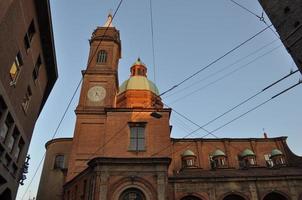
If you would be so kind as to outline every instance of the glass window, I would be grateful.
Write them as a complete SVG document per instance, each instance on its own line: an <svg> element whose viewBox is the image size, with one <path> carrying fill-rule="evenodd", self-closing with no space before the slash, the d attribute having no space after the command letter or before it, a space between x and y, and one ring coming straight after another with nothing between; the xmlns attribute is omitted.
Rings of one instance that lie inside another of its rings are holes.
<svg viewBox="0 0 302 200"><path fill-rule="evenodd" d="M9 72L10 74L11 79L14 83L15 82L19 74L21 67L23 64L23 62L22 57L20 52L18 52L12 65Z"/></svg>
<svg viewBox="0 0 302 200"><path fill-rule="evenodd" d="M55 157L54 168L55 169L64 169L64 155L58 155Z"/></svg>
<svg viewBox="0 0 302 200"><path fill-rule="evenodd" d="M33 72L33 79L36 80L37 80L39 74L39 70L42 63L41 58L40 56L39 56L36 62Z"/></svg>
<svg viewBox="0 0 302 200"><path fill-rule="evenodd" d="M34 22L33 19L29 27L25 36L24 37L24 44L26 49L29 49L30 48L30 44L34 35L36 31L35 28Z"/></svg>
<svg viewBox="0 0 302 200"><path fill-rule="evenodd" d="M138 124L135 126L130 126L130 141L129 150L138 151L145 150L145 136L144 134L145 128L142 124Z"/></svg>
<svg viewBox="0 0 302 200"><path fill-rule="evenodd" d="M24 111L28 111L27 110L29 106L32 95L32 93L30 88L28 85L27 91L23 99L22 106Z"/></svg>
<svg viewBox="0 0 302 200"><path fill-rule="evenodd" d="M104 50L100 50L98 54L97 61L97 63L106 63L107 61L107 52Z"/></svg>

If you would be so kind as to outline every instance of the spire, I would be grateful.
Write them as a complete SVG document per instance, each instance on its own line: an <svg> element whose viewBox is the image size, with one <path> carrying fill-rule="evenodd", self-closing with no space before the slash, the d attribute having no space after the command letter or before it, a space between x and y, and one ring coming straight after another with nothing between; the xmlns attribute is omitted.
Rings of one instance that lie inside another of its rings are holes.
<svg viewBox="0 0 302 200"><path fill-rule="evenodd" d="M108 16L107 20L103 26L103 27L107 28L108 27L113 27L112 22L113 18L111 13L109 13Z"/></svg>

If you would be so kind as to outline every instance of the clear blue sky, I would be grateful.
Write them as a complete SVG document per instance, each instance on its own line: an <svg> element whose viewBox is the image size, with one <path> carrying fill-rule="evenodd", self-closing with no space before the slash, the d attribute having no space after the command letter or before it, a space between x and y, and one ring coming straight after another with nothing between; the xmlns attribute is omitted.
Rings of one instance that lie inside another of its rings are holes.
<svg viewBox="0 0 302 200"><path fill-rule="evenodd" d="M153 0L154 37L156 68L156 83L160 91L163 92L209 63L265 27L259 19L227 0L171 0L165 1ZM296 69L291 57L271 30L267 31L177 89L168 94L164 101L177 111L187 116L196 123L202 125L248 97L259 91L269 84L289 73L291 69ZM86 68L89 45L88 40L96 26L103 25L110 10L114 11L119 1L91 0L87 1L79 0L50 0L58 68L59 78L37 122L29 151L31 156L29 174L24 186L19 187L18 200L22 196L36 169L45 151L44 144L51 138L70 99L81 77L81 70ZM301 142L301 114L302 85L288 92L255 111L219 130L215 134L220 137L263 137L263 128L269 137L288 136L288 143L291 149L298 155L302 155ZM128 78L130 65L140 56L142 60L148 67L150 80L154 80L151 41L149 1L128 0L124 1L113 23L120 31L122 43L122 58L119 65L119 79L120 83ZM206 127L210 131L216 128L267 99L298 81L300 75L296 74L223 118ZM56 137L69 137L73 135L75 119L74 111L79 97L77 95ZM171 122L173 126L172 137L181 137L197 127L172 113ZM237 1L259 15L263 12L258 1ZM35 196L40 178L41 167L24 199ZM205 87L208 84L233 71L238 70L220 81ZM247 58L243 58L265 45L271 44ZM206 133L200 131L193 136L200 137ZM228 66L240 59L236 65ZM271 52L257 59L255 59L267 52ZM210 74L216 74L206 79ZM251 64L243 66L253 60ZM221 73L215 73L224 69Z"/></svg>

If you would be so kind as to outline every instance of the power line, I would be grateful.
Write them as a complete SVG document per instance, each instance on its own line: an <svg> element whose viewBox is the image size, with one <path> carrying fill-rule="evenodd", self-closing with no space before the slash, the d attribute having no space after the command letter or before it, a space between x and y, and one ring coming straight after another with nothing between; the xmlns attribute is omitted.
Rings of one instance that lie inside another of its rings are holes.
<svg viewBox="0 0 302 200"><path fill-rule="evenodd" d="M266 27L249 38L243 42L233 48L227 52L210 63L204 67L194 73L183 80L177 84L173 86L169 89L159 95L160 96L161 96L173 90L189 80L197 75L201 72L210 67L214 64L216 63L239 48L253 39L268 29L270 28L268 27Z"/></svg>
<svg viewBox="0 0 302 200"><path fill-rule="evenodd" d="M212 133L213 133L220 129L237 120L241 118L247 114L257 109L270 101L271 101L282 94L292 89L302 83L300 80L299 82L282 91L277 94L273 96L269 99L261 103L249 110L235 118L226 123L211 131L209 132ZM208 134L209 136L209 133Z"/></svg>
<svg viewBox="0 0 302 200"><path fill-rule="evenodd" d="M153 20L153 13L152 4L152 0L149 0L150 16L151 33L152 45L152 49L153 61L154 77L154 83L156 83L156 70L155 55L154 39L154 33L153 28L154 30L153 25L154 27Z"/></svg>
<svg viewBox="0 0 302 200"><path fill-rule="evenodd" d="M238 67L224 75L199 88L175 100L170 104L172 104L184 98L186 98L193 94L206 88L230 76L236 72L243 69L256 61L261 58L269 54L279 48L282 45L278 45L280 46L275 47L272 49L259 56L247 63L239 67ZM212 73L211 75L213 75Z"/></svg>
<svg viewBox="0 0 302 200"><path fill-rule="evenodd" d="M69 110L71 104L83 80L83 75L76 88L70 100L69 101L67 106L63 114L57 127L56 128L55 132L52 137L52 139L55 137L63 121L64 120L68 110ZM38 171L42 163L42 162L46 155L46 152L45 152L36 169L33 176L21 199L23 199L24 198ZM120 1L111 19L110 18L110 22L106 28L104 32L104 36L107 32L111 24L119 9L123 1L124 0L120 0ZM97 52L97 50L101 44L105 37L103 37L102 37L98 44L96 49L92 55L87 65L88 66L90 65L93 59Z"/></svg>
<svg viewBox="0 0 302 200"><path fill-rule="evenodd" d="M209 75L204 78L197 81L171 94L166 96L166 98L178 93L189 88L198 83L202 82L215 75L218 73L222 72L231 67L253 55L257 53L265 48L269 46L279 40L277 39L274 40L264 45L247 55L239 59L238 59L234 62L219 70Z"/></svg>
<svg viewBox="0 0 302 200"><path fill-rule="evenodd" d="M263 10L261 16L257 15L257 14L246 7L233 0L230 0L231 2L235 4L241 8L245 10L256 17L268 27L274 34L278 39L280 39L279 35L271 28L265 20L264 16L264 12Z"/></svg>
<svg viewBox="0 0 302 200"><path fill-rule="evenodd" d="M248 12L256 17L260 19L261 17L254 12L244 6L233 0L230 0L230 1L240 7Z"/></svg>
<svg viewBox="0 0 302 200"><path fill-rule="evenodd" d="M252 99L261 93L265 91L278 83L289 77L299 71L300 70L297 70L279 79L261 90L262 92L259 92L243 101L225 112L212 120L202 125L203 126L198 125L198 128L193 131L189 133L183 137L181 138L183 139L190 136L191 135L202 129L205 130L206 130L207 134L204 135L200 138L203 138L209 135L213 135L213 133L220 129L237 120L249 113L255 110L272 100L284 93L288 91L293 88L302 83L302 81L300 81L296 84L293 85L286 89L281 92L280 92L269 99L261 103L249 110L235 118L228 122L211 131L209 131L206 129L203 128L208 125L218 119L250 100ZM152 156L154 156L165 150L170 147L170 143L169 145L157 152L151 155ZM215 137L217 137L216 134Z"/></svg>

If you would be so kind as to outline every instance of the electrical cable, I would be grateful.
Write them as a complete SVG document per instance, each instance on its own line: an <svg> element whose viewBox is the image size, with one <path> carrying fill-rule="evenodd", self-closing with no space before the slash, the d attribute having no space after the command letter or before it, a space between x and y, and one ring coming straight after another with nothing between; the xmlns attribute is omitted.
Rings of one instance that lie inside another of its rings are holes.
<svg viewBox="0 0 302 200"><path fill-rule="evenodd" d="M171 94L166 96L166 98L167 98L176 94L182 91L192 87L192 86L204 81L213 76L217 74L218 73L222 72L229 68L246 59L262 50L269 46L279 40L277 39L274 40L264 45L247 55L241 58L236 60L236 61L217 71L209 75L204 78L197 81L179 90Z"/></svg>
<svg viewBox="0 0 302 200"><path fill-rule="evenodd" d="M195 93L200 91L222 80L232 75L238 71L243 69L247 67L251 64L258 60L259 59L269 54L278 49L278 48L282 46L283 45L278 45L280 46L275 47L272 49L259 56L247 63L243 65L238 67L224 75L216 79L201 87L196 89L189 93L183 96L178 98L170 103L171 104L178 102L178 101L188 97Z"/></svg>
<svg viewBox="0 0 302 200"><path fill-rule="evenodd" d="M81 85L83 78L84 74L81 79L77 85L76 89L73 94L63 114L57 127L56 128L55 132L52 137L52 140L56 135L57 134L59 127L60 129L61 123L62 123L71 104L78 90L80 85ZM43 156L38 165L37 169L36 169L32 178L30 182L22 196L21 200L24 198L38 171L42 163L42 162L46 155L46 151L43 155ZM104 32L104 36L105 35L109 28L113 20L121 5L123 1L124 0L120 0L120 1L112 17L110 22L106 28ZM104 37L102 37L98 44L96 49L92 55L92 56L87 66L90 65L90 64L92 61L97 52L97 50L100 45L104 39Z"/></svg>
<svg viewBox="0 0 302 200"><path fill-rule="evenodd" d="M153 61L154 77L154 83L156 83L156 70L155 55L154 39L154 33L153 28L154 30L153 26L154 28L153 19L153 13L152 4L152 0L149 0L150 16L151 33L152 45L152 49Z"/></svg>
<svg viewBox="0 0 302 200"><path fill-rule="evenodd" d="M162 96L178 87L189 80L197 75L201 72L210 67L214 64L216 63L239 48L253 39L268 29L270 28L268 27L266 27L249 38L243 42L242 42L238 45L231 49L221 56L217 58L213 61L204 67L200 69L180 82L159 95L160 96Z"/></svg>
<svg viewBox="0 0 302 200"><path fill-rule="evenodd" d="M279 35L270 27L272 26L269 26L265 20L264 15L264 14L263 10L261 16L258 15L254 12L253 12L249 9L244 6L233 0L229 0L233 3L245 10L256 17L268 27L274 34L278 39L280 39Z"/></svg>
<svg viewBox="0 0 302 200"><path fill-rule="evenodd" d="M220 118L238 107L255 97L255 95L258 95L263 92L275 85L280 82L294 74L300 70L295 70L297 71L292 72L289 74L274 82L261 90L262 92L259 92L254 95L253 95L242 102L238 104L222 114L210 121L201 126L199 124L199 127L193 131L181 138L182 139L183 139L195 133L201 129L205 130L204 127L208 125L219 118ZM269 99L256 106L242 114L228 122L211 131L206 130L207 134L204 135L200 138L203 138L209 135L211 135L218 130L235 121L249 113L255 110L272 100L291 89L302 83L302 81L299 81L298 83L290 87L275 95ZM159 152L152 154L152 156L156 155L161 152L165 150L171 146L169 144L168 146L159 151Z"/></svg>

